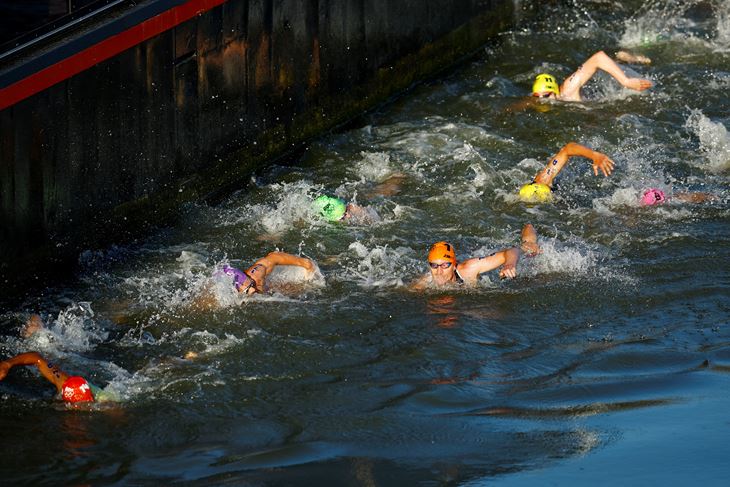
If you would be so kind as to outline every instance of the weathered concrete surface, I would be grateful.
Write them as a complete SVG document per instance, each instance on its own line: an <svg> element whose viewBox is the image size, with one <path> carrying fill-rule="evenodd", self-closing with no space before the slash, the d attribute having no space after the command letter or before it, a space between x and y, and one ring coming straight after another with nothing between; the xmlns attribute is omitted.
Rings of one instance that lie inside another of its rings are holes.
<svg viewBox="0 0 730 487"><path fill-rule="evenodd" d="M214 9L90 69L0 112L0 286L9 286L20 266L26 277L51 263L73 262L79 250L140 234L144 229L167 221L181 203L230 189L263 163L298 146L304 141L352 118L418 81L450 65L508 27L515 18L515 0L231 0Z"/></svg>

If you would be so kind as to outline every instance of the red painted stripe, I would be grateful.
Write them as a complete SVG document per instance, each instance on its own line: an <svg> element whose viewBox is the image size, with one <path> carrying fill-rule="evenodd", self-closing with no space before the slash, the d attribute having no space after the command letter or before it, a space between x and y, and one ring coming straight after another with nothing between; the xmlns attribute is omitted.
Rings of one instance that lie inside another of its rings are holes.
<svg viewBox="0 0 730 487"><path fill-rule="evenodd" d="M186 21L195 16L203 13L226 2L228 0L191 0L185 3L173 8L106 39L48 67L41 70L0 90L0 111L75 75L89 68Z"/></svg>

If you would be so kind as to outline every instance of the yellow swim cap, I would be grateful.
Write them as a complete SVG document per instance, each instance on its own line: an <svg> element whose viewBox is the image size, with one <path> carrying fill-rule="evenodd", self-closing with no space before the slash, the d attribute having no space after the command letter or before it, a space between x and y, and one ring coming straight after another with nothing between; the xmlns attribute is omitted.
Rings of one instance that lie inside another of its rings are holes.
<svg viewBox="0 0 730 487"><path fill-rule="evenodd" d="M556 80L552 75L546 74L539 74L535 79L532 88L532 94L539 93L550 92L555 93L556 97L560 95L559 85Z"/></svg>
<svg viewBox="0 0 730 487"><path fill-rule="evenodd" d="M529 183L522 186L519 192L519 196L521 201L529 203L540 203L552 201L553 196L550 187L544 184L538 183Z"/></svg>

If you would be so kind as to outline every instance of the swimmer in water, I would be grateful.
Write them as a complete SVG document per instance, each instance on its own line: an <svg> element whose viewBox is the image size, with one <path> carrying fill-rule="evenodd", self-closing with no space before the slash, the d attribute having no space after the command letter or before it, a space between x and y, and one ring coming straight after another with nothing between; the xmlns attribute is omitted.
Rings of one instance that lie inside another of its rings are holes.
<svg viewBox="0 0 730 487"><path fill-rule="evenodd" d="M294 266L304 268L307 272L306 278L311 278L318 269L316 263L310 259L293 255L284 252L274 251L255 261L253 265L244 271L227 265L215 273L214 277L225 276L231 278L231 283L240 294L251 295L257 293L265 294L268 290L266 279L277 266ZM204 309L211 309L217 307L218 301L214 294L208 288L193 300L192 307Z"/></svg>
<svg viewBox="0 0 730 487"><path fill-rule="evenodd" d="M110 400L100 388L96 387L80 376L71 376L59 368L55 365L48 362L37 352L27 352L15 356L6 360L0 361L0 382L4 379L12 368L16 366L36 366L42 376L55 386L63 401L67 403L71 403L105 401Z"/></svg>
<svg viewBox="0 0 730 487"><path fill-rule="evenodd" d="M369 207L365 207L351 202L347 203L343 199L326 195L321 195L313 201L312 208L317 214L327 221L332 222L341 221L353 224L363 224L375 222L382 220L380 216L375 210Z"/></svg>
<svg viewBox="0 0 730 487"><path fill-rule="evenodd" d="M519 192L520 199L525 202L547 202L552 200L552 184L554 179L562 169L571 157L584 157L592 160L592 164L594 175L598 176L599 171L603 173L605 177L609 176L612 172L615 166L614 162L604 154L590 149L574 142L570 142L561 148L560 151L551 158L545 168L536 175L532 182L522 186Z"/></svg>
<svg viewBox="0 0 730 487"><path fill-rule="evenodd" d="M522 229L520 246L498 251L488 256L471 258L457 263L454 246L446 242L438 242L432 245L428 255L429 273L419 278L411 284L411 290L421 290L431 287L445 287L451 285L461 285L472 286L476 285L479 275L501 267L499 274L500 278L516 278L516 266L521 255L533 256L539 253L540 249L537 243L537 234L532 224L526 224Z"/></svg>
<svg viewBox="0 0 730 487"><path fill-rule="evenodd" d="M625 87L637 91L643 91L653 86L651 81L641 78L629 78L624 72L604 51L598 51L587 60L559 86L556 78L549 74L539 74L535 79L532 89L532 97L547 98L565 101L581 101L580 89L592 78L598 69L605 71Z"/></svg>
<svg viewBox="0 0 730 487"><path fill-rule="evenodd" d="M662 189L650 188L643 192L639 202L643 206L649 206L660 205L668 202L669 198ZM673 198L688 203L703 203L709 201L713 201L717 199L715 195L703 192L680 192L673 194Z"/></svg>

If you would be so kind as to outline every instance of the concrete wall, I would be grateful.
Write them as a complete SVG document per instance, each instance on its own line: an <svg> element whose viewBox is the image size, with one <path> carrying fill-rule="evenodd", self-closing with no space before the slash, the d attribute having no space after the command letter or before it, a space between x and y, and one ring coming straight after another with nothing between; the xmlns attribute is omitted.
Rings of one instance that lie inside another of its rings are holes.
<svg viewBox="0 0 730 487"><path fill-rule="evenodd" d="M0 112L0 286L7 285L20 263L25 270L74 259L79 250L134 235L168 220L180 203L230 189L268 160L345 121L471 52L513 22L516 2L512 0L232 0Z"/></svg>

